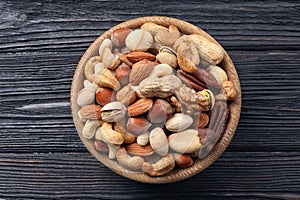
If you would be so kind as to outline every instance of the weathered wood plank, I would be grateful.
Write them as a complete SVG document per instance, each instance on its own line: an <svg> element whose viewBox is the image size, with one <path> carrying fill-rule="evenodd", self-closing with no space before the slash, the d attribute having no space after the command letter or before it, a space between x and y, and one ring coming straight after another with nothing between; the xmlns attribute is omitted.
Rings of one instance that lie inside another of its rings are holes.
<svg viewBox="0 0 300 200"><path fill-rule="evenodd" d="M201 173L189 179L177 183L166 185L151 185L130 181L116 174L103 166L88 154L84 153L60 154L0 154L0 193L2 198L16 197L35 198L87 198L92 199L96 198L123 199L132 199L177 198L183 195L187 198L223 198L234 199L250 197L259 198L295 199L300 197L300 168L296 166L300 164L300 157L298 152L275 153L255 152L231 153L227 152L210 167ZM288 167L292 165L296 167Z"/></svg>
<svg viewBox="0 0 300 200"><path fill-rule="evenodd" d="M222 45L228 49L252 50L255 49L263 50L270 49L300 49L299 28L300 14L298 13L300 4L280 1L274 1L266 3L258 2L242 2L213 1L209 4L205 4L194 1L180 3L176 1L170 1L166 4L159 1L147 1L142 3L130 0L125 3L116 1L92 1L78 2L72 5L67 1L54 2L50 1L44 3L38 2L26 2L26 10L23 5L11 1L7 1L0 4L1 16L0 49L0 53L28 52L44 51L51 52L74 52L83 51L89 43L102 33L111 27L116 24L135 17L154 15L162 15L179 18L192 23L202 28L219 40ZM139 8L138 12L135 8Z"/></svg>

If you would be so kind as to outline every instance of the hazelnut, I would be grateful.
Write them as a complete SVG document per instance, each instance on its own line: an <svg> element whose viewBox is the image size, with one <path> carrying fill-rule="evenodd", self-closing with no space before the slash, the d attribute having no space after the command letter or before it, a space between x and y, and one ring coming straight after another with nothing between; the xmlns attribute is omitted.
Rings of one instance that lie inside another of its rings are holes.
<svg viewBox="0 0 300 200"><path fill-rule="evenodd" d="M120 83L121 85L125 85L128 84L129 80L129 76L131 71L130 67L124 63L122 63L116 70L115 76Z"/></svg>
<svg viewBox="0 0 300 200"><path fill-rule="evenodd" d="M126 28L119 28L121 29L114 30L111 36L111 40L115 46L119 46L119 47L124 45L125 43L126 38L131 31L132 33L132 29Z"/></svg>
<svg viewBox="0 0 300 200"><path fill-rule="evenodd" d="M189 167L194 164L192 157L190 155L186 154L182 154L174 153L173 155L175 159L176 166L180 168L185 168Z"/></svg>
<svg viewBox="0 0 300 200"><path fill-rule="evenodd" d="M129 132L135 135L139 135L145 133L150 127L152 125L146 118L142 117L138 117L132 118L134 117L130 118L129 118L127 122L127 127L126 127Z"/></svg>
<svg viewBox="0 0 300 200"><path fill-rule="evenodd" d="M166 120L173 112L172 106L166 101L162 99L156 99L154 102L152 109L149 112L148 116L148 120L153 123L160 123L166 121Z"/></svg>
<svg viewBox="0 0 300 200"><path fill-rule="evenodd" d="M108 88L100 87L101 88L97 89L96 94L96 100L99 105L103 106L115 100L115 94L112 89Z"/></svg>

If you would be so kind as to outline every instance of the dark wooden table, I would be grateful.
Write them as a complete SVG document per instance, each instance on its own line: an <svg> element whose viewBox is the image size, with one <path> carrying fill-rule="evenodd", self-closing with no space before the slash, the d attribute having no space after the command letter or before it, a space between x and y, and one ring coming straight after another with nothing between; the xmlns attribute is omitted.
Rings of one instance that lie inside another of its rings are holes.
<svg viewBox="0 0 300 200"><path fill-rule="evenodd" d="M56 198L69 199L156 199L161 198L172 199L176 198L185 199L300 199L300 4L295 1L244 1L212 1L208 3L193 1L182 3L178 1L104 1L23 1L0 1L0 199L51 199ZM229 53L239 74L243 95L242 112L238 129L230 145L223 155L211 166L194 177L173 184L159 185L152 185L135 182L122 177L107 169L88 152L80 140L75 129L71 115L69 99L71 82L77 63L86 49L98 36L111 27L126 20L148 15L163 15L182 19L202 28L218 40Z"/></svg>

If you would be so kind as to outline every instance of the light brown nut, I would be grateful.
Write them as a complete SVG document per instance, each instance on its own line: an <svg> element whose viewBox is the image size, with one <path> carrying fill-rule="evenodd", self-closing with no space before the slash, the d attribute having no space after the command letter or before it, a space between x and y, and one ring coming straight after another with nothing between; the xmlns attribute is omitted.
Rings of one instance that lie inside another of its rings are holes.
<svg viewBox="0 0 300 200"><path fill-rule="evenodd" d="M129 86L131 85L127 85L117 92L116 96L116 100L124 104L125 105L129 105L133 103L136 99L136 92Z"/></svg>
<svg viewBox="0 0 300 200"><path fill-rule="evenodd" d="M152 61L155 61L156 60L156 56L150 53L141 51L134 51L132 52L131 52L126 55L127 59L133 63L135 63L145 59Z"/></svg>
<svg viewBox="0 0 300 200"><path fill-rule="evenodd" d="M120 145L110 144L112 143L106 143L109 149L108 156L109 159L115 159L117 151L120 149Z"/></svg>
<svg viewBox="0 0 300 200"><path fill-rule="evenodd" d="M224 82L228 80L228 77L226 73L222 68L218 66L210 65L207 69L207 70L216 80L219 87L220 88L222 87L223 83Z"/></svg>
<svg viewBox="0 0 300 200"><path fill-rule="evenodd" d="M148 144L149 142L149 132L146 132L142 134L138 136L137 136L136 140L137 144L142 145L140 146L144 146Z"/></svg>
<svg viewBox="0 0 300 200"><path fill-rule="evenodd" d="M165 122L166 120L173 112L172 106L166 101L162 99L156 99L153 104L153 105L148 114L148 120L153 123L158 123Z"/></svg>
<svg viewBox="0 0 300 200"><path fill-rule="evenodd" d="M166 121L165 125L168 130L172 132L180 132L186 129L191 126L193 122L193 118L190 116L186 114L180 113L175 113L171 118Z"/></svg>
<svg viewBox="0 0 300 200"><path fill-rule="evenodd" d="M91 58L90 58L85 66L84 71L84 72L86 79L90 81L90 82L94 82L95 76L96 76L94 72L95 68L95 64L96 65L102 62L102 57L100 56L95 56Z"/></svg>
<svg viewBox="0 0 300 200"><path fill-rule="evenodd" d="M137 29L128 34L128 35L125 42L126 46L127 47L132 51L146 51L151 47L153 42L153 38L151 34L148 31L140 29Z"/></svg>
<svg viewBox="0 0 300 200"><path fill-rule="evenodd" d="M163 30L168 31L168 28L165 27L152 22L148 22L144 23L141 27L141 29L145 30L149 32L153 35L156 35L159 31Z"/></svg>
<svg viewBox="0 0 300 200"><path fill-rule="evenodd" d="M151 145L147 144L149 145L142 146L136 143L131 143L133 144L130 144L126 146L125 147L128 152L134 155L143 156L149 156L153 154L154 152L151 146Z"/></svg>
<svg viewBox="0 0 300 200"><path fill-rule="evenodd" d="M173 75L168 75L160 78L148 79L141 82L139 86L139 89L142 95L147 98L148 97L154 97L165 98L174 94L176 90L178 90L181 86L182 84L179 78Z"/></svg>
<svg viewBox="0 0 300 200"><path fill-rule="evenodd" d="M104 67L109 69L114 70L120 65L121 61L118 55L113 54L109 48L108 47L104 49L103 53L103 57L102 62Z"/></svg>
<svg viewBox="0 0 300 200"><path fill-rule="evenodd" d="M212 42L205 37L201 35L197 34L192 34L188 36L194 41L197 46L198 51L201 57L202 57L206 60L212 64L219 64L223 59L224 55L224 51L222 47L219 44L215 43Z"/></svg>
<svg viewBox="0 0 300 200"><path fill-rule="evenodd" d="M224 81L222 87L223 90L226 96L227 100L231 100L235 99L235 98L237 94L237 92L234 86L233 82L229 81Z"/></svg>
<svg viewBox="0 0 300 200"><path fill-rule="evenodd" d="M114 130L122 134L124 138L124 143L127 144L131 144L136 142L137 141L137 137L134 135L125 130L126 131L122 130L122 128L120 126L120 122L116 122L118 123L114 123Z"/></svg>
<svg viewBox="0 0 300 200"><path fill-rule="evenodd" d="M114 91L110 88L107 88L101 87L97 89L96 94L96 100L99 105L103 106L115 100L115 95Z"/></svg>
<svg viewBox="0 0 300 200"><path fill-rule="evenodd" d="M123 63L116 69L116 71L115 76L121 85L123 85L123 86L128 84L129 82L129 77L131 70L130 68L127 64Z"/></svg>
<svg viewBox="0 0 300 200"><path fill-rule="evenodd" d="M94 138L97 128L101 125L102 125L103 121L99 120L87 120L85 123L85 124L82 130L82 134L85 138L90 139Z"/></svg>
<svg viewBox="0 0 300 200"><path fill-rule="evenodd" d="M197 47L193 40L188 37L187 35L183 35L178 39L174 45L174 47L177 53L177 58L178 64L182 70L183 70L190 73L194 72L197 69L196 64L197 66L200 62L200 58L198 52Z"/></svg>
<svg viewBox="0 0 300 200"><path fill-rule="evenodd" d="M198 128L203 128L207 126L209 122L209 115L206 113L202 112L201 111L200 116L198 124Z"/></svg>
<svg viewBox="0 0 300 200"><path fill-rule="evenodd" d="M194 162L191 156L187 154L183 154L173 153L173 155L175 159L175 163L177 167L182 168L186 168L192 166Z"/></svg>
<svg viewBox="0 0 300 200"><path fill-rule="evenodd" d="M101 127L97 129L95 137L96 140L100 140L105 142L108 143L118 145L122 144L124 142L124 138L122 134L112 129L112 123L104 122Z"/></svg>
<svg viewBox="0 0 300 200"><path fill-rule="evenodd" d="M196 93L198 105L200 106L200 111L207 111L211 110L214 106L215 102L215 98L213 92L212 92L209 90L205 89Z"/></svg>
<svg viewBox="0 0 300 200"><path fill-rule="evenodd" d="M115 77L113 73L108 69L103 69L103 70L98 73L98 74L94 76L93 81L99 85L99 86L103 87L107 87L111 88L116 91L120 89L120 84L116 78Z"/></svg>
<svg viewBox="0 0 300 200"><path fill-rule="evenodd" d="M126 168L132 170L136 170L140 169L142 164L143 164L144 160L142 157L138 156L132 156L128 155L128 154L125 148L120 148L116 153L116 158L118 162Z"/></svg>
<svg viewBox="0 0 300 200"><path fill-rule="evenodd" d="M129 79L131 85L135 86L139 85L141 81L148 77L150 75L154 68L157 64L156 62L152 62L146 59L145 59L135 63L132 67L132 68Z"/></svg>
<svg viewBox="0 0 300 200"><path fill-rule="evenodd" d="M157 34L155 36L155 41L162 45L172 46L176 41L176 40L180 38L180 33L178 29L175 25L171 24L167 30L162 28L158 30Z"/></svg>
<svg viewBox="0 0 300 200"><path fill-rule="evenodd" d="M191 129L187 129L187 130L180 132L172 134L168 137L170 148L175 151L179 153L192 153L200 149L201 148L201 144L198 137L198 131Z"/></svg>
<svg viewBox="0 0 300 200"><path fill-rule="evenodd" d="M99 48L99 54L102 58L103 56L104 50L107 48L109 48L111 52L113 44L111 40L107 38L105 39L104 39Z"/></svg>
<svg viewBox="0 0 300 200"><path fill-rule="evenodd" d="M83 105L88 105L94 103L95 99L95 88L91 87L89 87L81 89L78 93L77 100L77 104L81 107L85 106Z"/></svg>
<svg viewBox="0 0 300 200"><path fill-rule="evenodd" d="M116 122L121 120L125 117L126 113L126 107L120 102L116 101L106 104L103 108L102 106L101 113L101 117L103 121L110 122Z"/></svg>
<svg viewBox="0 0 300 200"><path fill-rule="evenodd" d="M153 100L151 99L139 99L139 100L132 104L128 107L128 115L131 117L133 117L141 115L149 111L151 108L153 104Z"/></svg>
<svg viewBox="0 0 300 200"><path fill-rule="evenodd" d="M177 58L173 53L163 52L159 52L156 56L156 58L159 62L163 64L167 64L173 68L176 68L177 66Z"/></svg>
<svg viewBox="0 0 300 200"><path fill-rule="evenodd" d="M104 142L99 140L95 140L94 143L94 148L99 152L107 153L109 150L107 144Z"/></svg>
<svg viewBox="0 0 300 200"><path fill-rule="evenodd" d="M121 28L113 31L113 33L111 35L111 40L114 45L120 47L124 45L125 43L126 38L131 31L132 33L132 29L124 27L125 28Z"/></svg>
<svg viewBox="0 0 300 200"><path fill-rule="evenodd" d="M102 107L98 105L86 105L82 107L79 112L80 112L81 117L82 117L89 120L94 120L101 119L101 111Z"/></svg>
<svg viewBox="0 0 300 200"><path fill-rule="evenodd" d="M146 132L151 126L152 125L146 118L142 117L130 117L127 122L127 126L126 127L129 132L135 135L140 135Z"/></svg>
<svg viewBox="0 0 300 200"><path fill-rule="evenodd" d="M148 162L144 162L141 167L142 171L151 176L161 176L170 172L174 169L175 165L175 160L172 154L167 154L167 155L163 157L159 160L156 163L152 164Z"/></svg>
<svg viewBox="0 0 300 200"><path fill-rule="evenodd" d="M168 153L169 147L168 143L168 139L165 133L162 128L156 127L158 128L153 129L150 133L149 138L150 144L154 151L158 154L162 156L164 156Z"/></svg>

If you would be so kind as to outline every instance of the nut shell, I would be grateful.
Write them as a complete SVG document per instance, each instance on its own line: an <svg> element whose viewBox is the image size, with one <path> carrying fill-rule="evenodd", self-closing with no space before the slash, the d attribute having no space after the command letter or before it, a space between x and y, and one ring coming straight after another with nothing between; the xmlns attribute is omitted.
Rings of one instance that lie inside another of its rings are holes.
<svg viewBox="0 0 300 200"><path fill-rule="evenodd" d="M96 94L96 100L99 105L103 106L115 100L115 94L112 89L108 88L101 87L97 89Z"/></svg>

